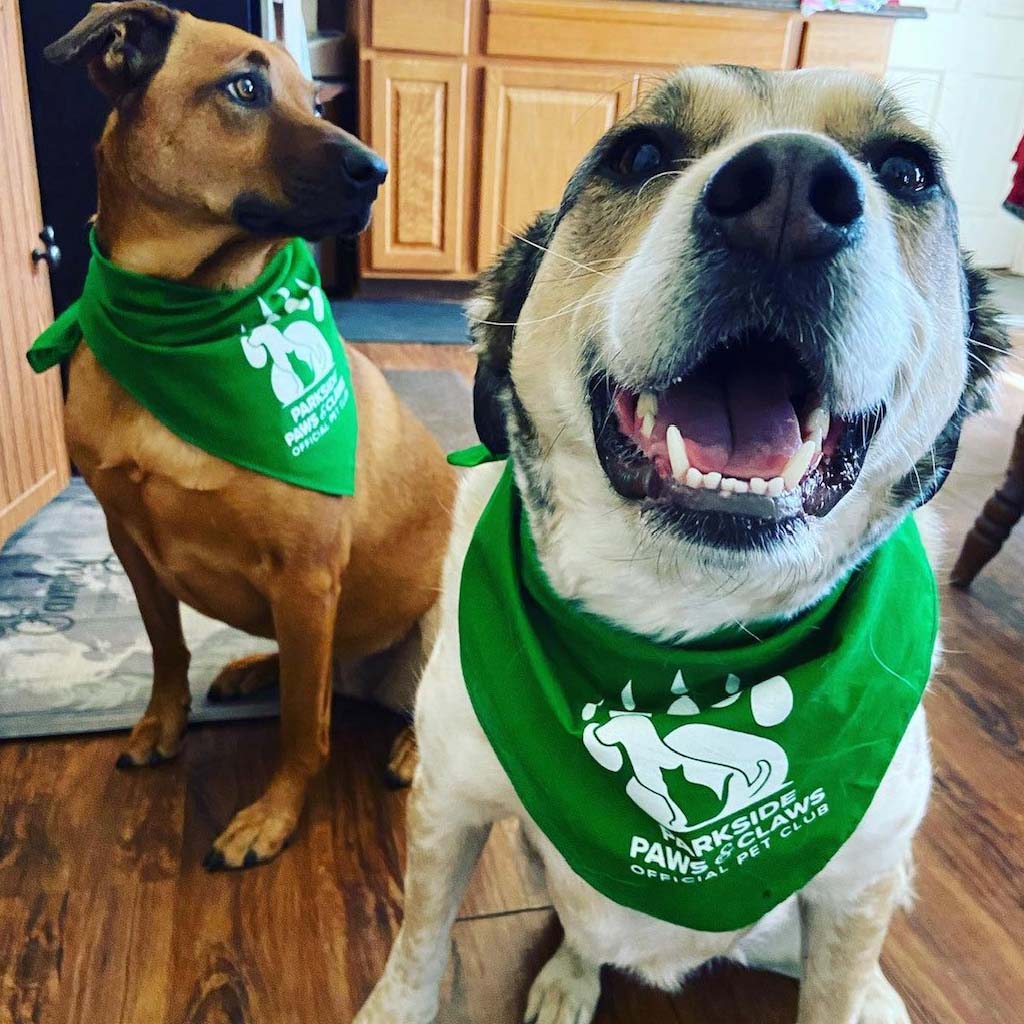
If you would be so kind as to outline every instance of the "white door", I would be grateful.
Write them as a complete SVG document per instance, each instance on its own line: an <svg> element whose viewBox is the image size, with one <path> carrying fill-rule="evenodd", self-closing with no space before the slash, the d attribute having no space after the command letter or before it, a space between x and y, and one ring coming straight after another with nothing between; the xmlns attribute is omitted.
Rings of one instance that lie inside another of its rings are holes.
<svg viewBox="0 0 1024 1024"><path fill-rule="evenodd" d="M896 25L887 78L907 104L931 125L947 155L950 182L959 206L964 247L975 252L981 265L987 267L1014 267L1024 273L1024 223L1000 208L1010 186L1013 170L1011 158L1024 131L1024 0L906 0L928 7L928 21L905 20Z"/></svg>

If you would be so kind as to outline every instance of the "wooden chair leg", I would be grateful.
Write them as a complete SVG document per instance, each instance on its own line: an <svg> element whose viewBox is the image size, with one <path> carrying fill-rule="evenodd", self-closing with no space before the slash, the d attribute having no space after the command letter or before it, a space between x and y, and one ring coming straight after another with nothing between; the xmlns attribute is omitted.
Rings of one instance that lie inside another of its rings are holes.
<svg viewBox="0 0 1024 1024"><path fill-rule="evenodd" d="M1013 528L1024 515L1024 419L1017 430L1006 480L987 502L967 537L951 575L951 584L965 589L969 587L979 572L1000 550Z"/></svg>

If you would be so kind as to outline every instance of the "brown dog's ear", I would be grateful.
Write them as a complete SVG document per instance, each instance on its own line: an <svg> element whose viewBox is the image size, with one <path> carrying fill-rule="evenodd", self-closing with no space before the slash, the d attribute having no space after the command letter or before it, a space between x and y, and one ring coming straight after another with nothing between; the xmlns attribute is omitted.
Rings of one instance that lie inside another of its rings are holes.
<svg viewBox="0 0 1024 1024"><path fill-rule="evenodd" d="M162 64L179 17L178 12L151 0L129 0L125 2L93 4L86 16L66 34L45 49L44 56L53 63L87 62L90 76L99 89L115 103L147 82Z"/></svg>
<svg viewBox="0 0 1024 1024"><path fill-rule="evenodd" d="M516 323L542 259L556 220L556 212L548 211L539 215L522 236L513 239L496 260L480 277L475 295L469 306L470 332L478 359L474 385L474 420L479 437L492 453L499 455L509 454L506 414L506 400L511 394L510 363Z"/></svg>

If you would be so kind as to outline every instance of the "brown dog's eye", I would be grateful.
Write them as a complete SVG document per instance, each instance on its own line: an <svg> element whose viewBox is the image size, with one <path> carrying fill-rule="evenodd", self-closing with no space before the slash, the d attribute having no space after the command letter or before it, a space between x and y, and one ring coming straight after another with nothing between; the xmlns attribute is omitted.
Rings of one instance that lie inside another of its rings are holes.
<svg viewBox="0 0 1024 1024"><path fill-rule="evenodd" d="M321 119L324 115L324 106L319 100L315 100L313 110L314 116Z"/></svg>
<svg viewBox="0 0 1024 1024"><path fill-rule="evenodd" d="M249 103L255 100L257 91L254 81L248 77L242 77L229 84L229 89L235 97L243 102Z"/></svg>
<svg viewBox="0 0 1024 1024"><path fill-rule="evenodd" d="M255 72L248 72L229 79L222 84L223 89L230 99L238 105L250 107L262 107L268 105L270 98L270 87L264 78Z"/></svg>

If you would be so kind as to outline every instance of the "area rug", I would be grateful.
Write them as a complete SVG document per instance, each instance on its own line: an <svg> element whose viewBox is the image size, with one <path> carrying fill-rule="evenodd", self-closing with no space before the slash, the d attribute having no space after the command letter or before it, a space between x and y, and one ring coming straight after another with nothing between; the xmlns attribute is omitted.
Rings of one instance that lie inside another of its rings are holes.
<svg viewBox="0 0 1024 1024"><path fill-rule="evenodd" d="M150 649L129 582L111 548L100 507L83 481L75 478L69 488L14 534L0 552L0 739L126 728L134 723L147 705L151 675ZM192 721L264 717L276 714L277 704L273 695L226 703L207 703L205 696L209 684L224 663L244 655L273 649L272 643L247 636L183 607L183 625L191 653ZM475 442L469 388L458 375L447 371L391 371L386 374L393 387L447 449Z"/></svg>
<svg viewBox="0 0 1024 1024"><path fill-rule="evenodd" d="M439 344L465 344L469 342L468 326L462 303L448 301L381 299L351 299L334 301L332 305L342 336L351 341L382 342L409 342Z"/></svg>

